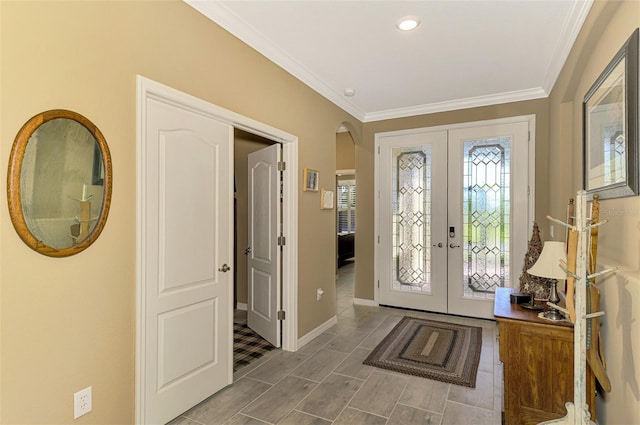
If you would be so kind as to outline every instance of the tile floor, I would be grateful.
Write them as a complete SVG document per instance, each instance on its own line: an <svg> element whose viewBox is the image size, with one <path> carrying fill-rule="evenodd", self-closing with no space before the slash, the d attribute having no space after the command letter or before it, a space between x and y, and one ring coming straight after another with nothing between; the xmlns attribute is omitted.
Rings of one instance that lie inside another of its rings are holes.
<svg viewBox="0 0 640 425"><path fill-rule="evenodd" d="M411 425L442 424L469 425L500 424L502 407L502 367L498 360L495 322L388 308L353 306L353 264L340 268L337 283L337 305L338 323L296 352L274 350L234 374L234 383L172 421L170 425L210 425L214 424L241 425L283 424L290 425L370 425ZM387 371L364 365L362 361L404 315L409 315L481 326L483 330L483 346L475 389L468 388Z"/></svg>

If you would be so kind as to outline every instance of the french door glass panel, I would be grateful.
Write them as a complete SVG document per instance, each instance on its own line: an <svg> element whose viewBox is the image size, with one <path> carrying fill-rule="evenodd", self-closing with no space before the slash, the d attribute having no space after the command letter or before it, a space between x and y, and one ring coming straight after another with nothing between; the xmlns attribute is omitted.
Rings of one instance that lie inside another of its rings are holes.
<svg viewBox="0 0 640 425"><path fill-rule="evenodd" d="M431 199L431 150L429 145L416 147L392 149L392 176L393 228L393 247L394 271L393 288L397 290L431 292L431 261L430 257L431 225L430 209Z"/></svg>
<svg viewBox="0 0 640 425"><path fill-rule="evenodd" d="M512 139L509 137L491 139L467 140L463 142L464 161L463 190L463 250L464 296L470 297L486 298L486 294L494 294L496 287L503 287L510 277L509 262L510 171L509 167Z"/></svg>

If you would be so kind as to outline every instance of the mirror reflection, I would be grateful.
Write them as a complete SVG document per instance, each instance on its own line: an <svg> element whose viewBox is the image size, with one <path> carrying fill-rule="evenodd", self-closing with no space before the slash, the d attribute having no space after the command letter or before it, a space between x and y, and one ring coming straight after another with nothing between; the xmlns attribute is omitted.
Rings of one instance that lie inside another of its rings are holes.
<svg viewBox="0 0 640 425"><path fill-rule="evenodd" d="M12 150L9 168L9 205L12 221L18 233L25 243L38 252L52 256L65 256L74 254L86 248L96 239L105 223L108 211L111 189L111 172L109 151L102 134L88 119L72 111L54 110L37 115L27 122L19 132Z"/></svg>
<svg viewBox="0 0 640 425"><path fill-rule="evenodd" d="M82 124L68 118L57 118L42 124L31 136L25 150L21 175L21 197L23 214L28 228L34 236L51 247L59 249L71 247L84 240L96 225L103 198L103 187L94 185L93 180L94 152L99 149L96 139ZM99 174L104 174L102 169Z"/></svg>

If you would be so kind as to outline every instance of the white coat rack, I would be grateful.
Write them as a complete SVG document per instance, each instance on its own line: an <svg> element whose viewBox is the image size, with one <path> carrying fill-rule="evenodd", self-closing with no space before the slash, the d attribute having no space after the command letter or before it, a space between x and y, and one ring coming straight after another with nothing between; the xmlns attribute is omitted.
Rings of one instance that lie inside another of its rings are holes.
<svg viewBox="0 0 640 425"><path fill-rule="evenodd" d="M538 425L556 424L577 425L595 425L595 421L591 420L586 400L586 365L587 319L603 316L604 312L586 313L587 295L587 282L591 279L616 270L615 268L588 275L588 264L591 229L606 223L607 219L593 224L587 216L586 201L586 191L578 191L577 195L575 225L571 225L549 216L548 219L568 228L579 232L576 266L575 274L565 269L565 272L575 278L575 308L576 320L574 324L574 401L566 403L567 415L562 418L543 422ZM551 303L547 303L552 307L569 314L567 310Z"/></svg>

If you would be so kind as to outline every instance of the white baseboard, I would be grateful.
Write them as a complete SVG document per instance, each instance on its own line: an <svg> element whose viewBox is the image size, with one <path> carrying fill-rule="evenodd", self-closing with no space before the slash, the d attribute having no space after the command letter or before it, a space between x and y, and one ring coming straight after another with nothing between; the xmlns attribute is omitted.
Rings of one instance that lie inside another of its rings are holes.
<svg viewBox="0 0 640 425"><path fill-rule="evenodd" d="M372 300L355 298L353 300L353 304L356 305L369 306L376 307L380 305L376 302L377 301Z"/></svg>
<svg viewBox="0 0 640 425"><path fill-rule="evenodd" d="M238 310L242 310L247 311L248 307L249 306L245 303L237 303L237 305L236 309Z"/></svg>
<svg viewBox="0 0 640 425"><path fill-rule="evenodd" d="M337 316L334 316L310 332L306 334L302 337L298 339L297 349L299 349L333 326L337 324Z"/></svg>

